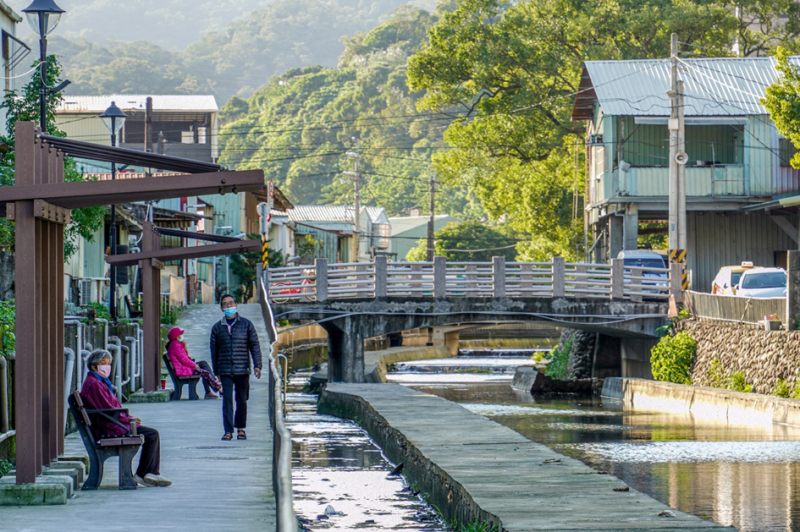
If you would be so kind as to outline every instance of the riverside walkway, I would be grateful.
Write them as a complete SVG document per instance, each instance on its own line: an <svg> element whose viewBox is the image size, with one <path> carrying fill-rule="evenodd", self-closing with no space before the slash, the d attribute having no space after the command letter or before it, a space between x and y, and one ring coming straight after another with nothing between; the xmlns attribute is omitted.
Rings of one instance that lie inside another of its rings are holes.
<svg viewBox="0 0 800 532"><path fill-rule="evenodd" d="M403 473L449 521L491 523L501 530L511 532L536 531L687 531L734 530L670 508L646 495L630 488L613 475L601 474L579 461L559 454L544 445L533 442L514 431L444 399L395 384L330 384L321 397L320 412L354 419L361 424L392 461L404 464Z"/></svg>
<svg viewBox="0 0 800 532"><path fill-rule="evenodd" d="M0 510L0 530L21 532L146 530L150 532L188 530L200 532L211 531L262 531L275 529L276 512L272 484L272 436L268 414L268 380L265 375L260 381L252 377L246 441L222 442L221 400L207 400L128 405L132 414L160 431L162 442L162 474L174 482L169 488L140 488L134 491L117 490L117 460L107 460L103 484L98 491L78 491L66 506L4 507ZM181 317L178 325L186 331L185 336L190 354L198 360L208 360L209 328L223 316L216 305L191 306ZM268 355L267 335L259 305L239 305L240 313L252 321L257 328L265 362ZM66 455L86 455L78 434L71 434L66 441ZM202 386L197 386L202 398Z"/></svg>

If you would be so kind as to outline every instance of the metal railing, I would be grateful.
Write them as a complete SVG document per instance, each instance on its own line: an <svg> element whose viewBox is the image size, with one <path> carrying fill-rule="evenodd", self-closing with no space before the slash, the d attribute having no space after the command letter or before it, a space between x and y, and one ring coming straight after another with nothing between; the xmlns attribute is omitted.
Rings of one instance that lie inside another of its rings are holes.
<svg viewBox="0 0 800 532"><path fill-rule="evenodd" d="M262 314L269 333L270 347L268 370L269 376L269 416L273 434L272 481L276 499L277 517L276 532L297 532L297 520L293 508L292 475L291 467L292 449L291 435L285 423L284 378L278 363L278 357L284 357L274 352L278 334L273 314L267 296L264 280L259 267L258 284L258 299L262 310Z"/></svg>
<svg viewBox="0 0 800 532"><path fill-rule="evenodd" d="M0 443L15 435L13 411L12 407L13 395L13 373L15 362L15 354L10 354L6 356L0 356Z"/></svg>
<svg viewBox="0 0 800 532"><path fill-rule="evenodd" d="M687 311L693 316L701 321L716 322L729 325L737 324L757 327L768 316L775 316L782 324L787 324L787 298L752 298L732 296L716 295L688 291L683 293L683 304Z"/></svg>
<svg viewBox="0 0 800 532"><path fill-rule="evenodd" d="M330 264L324 259L317 259L314 265L269 269L267 282L269 299L276 303L321 301L352 298L439 297L549 297L598 298L635 301L650 300L666 301L672 293L680 298L680 265L676 269L658 268L626 268L622 259L613 259L610 264L568 263L558 256L549 262L506 263L502 257L495 257L492 262L447 262L444 257L436 257L433 262L388 262L385 257L377 257L374 262Z"/></svg>

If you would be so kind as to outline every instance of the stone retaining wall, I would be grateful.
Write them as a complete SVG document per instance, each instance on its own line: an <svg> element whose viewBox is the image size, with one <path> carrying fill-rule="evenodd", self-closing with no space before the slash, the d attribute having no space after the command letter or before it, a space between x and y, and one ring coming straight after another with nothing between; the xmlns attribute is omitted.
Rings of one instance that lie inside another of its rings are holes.
<svg viewBox="0 0 800 532"><path fill-rule="evenodd" d="M745 373L747 383L752 385L755 392L770 395L780 379L784 379L791 390L800 376L800 331L767 331L730 326L716 325L690 320L683 320L676 325L676 331L686 331L697 343L697 352L692 375L693 382L701 386L709 384L709 370L713 359L719 359L721 369L729 375L739 370Z"/></svg>

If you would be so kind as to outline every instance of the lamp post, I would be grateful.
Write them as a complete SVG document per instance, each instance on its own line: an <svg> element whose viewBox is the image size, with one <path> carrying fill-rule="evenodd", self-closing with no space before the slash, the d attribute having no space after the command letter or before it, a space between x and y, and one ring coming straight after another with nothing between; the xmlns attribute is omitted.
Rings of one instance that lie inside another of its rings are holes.
<svg viewBox="0 0 800 532"><path fill-rule="evenodd" d="M46 129L46 122L47 116L46 103L47 93L52 90L47 86L47 35L51 33L58 24L62 15L65 11L58 6L53 0L34 0L27 8L23 10L31 27L35 33L39 35L40 51L40 59L41 63L39 68L41 84L40 91L40 127L43 133ZM63 84L53 92L57 92L67 84Z"/></svg>
<svg viewBox="0 0 800 532"><path fill-rule="evenodd" d="M111 146L116 147L117 135L123 126L127 115L112 101L110 106L99 116L103 121L104 126L108 129L111 134ZM111 321L116 320L117 315L116 308L116 267L112 265L110 269L110 299L109 306ZM110 236L110 255L115 255L117 243L116 232L116 226L115 205L111 205ZM116 163L111 162L111 174L112 182L116 178Z"/></svg>

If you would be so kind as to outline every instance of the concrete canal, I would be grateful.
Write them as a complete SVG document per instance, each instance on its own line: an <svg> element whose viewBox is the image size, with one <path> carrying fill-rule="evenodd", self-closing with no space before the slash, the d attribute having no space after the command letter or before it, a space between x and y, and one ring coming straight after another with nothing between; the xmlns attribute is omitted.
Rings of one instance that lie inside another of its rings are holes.
<svg viewBox="0 0 800 532"><path fill-rule="evenodd" d="M422 500L418 490L401 475L390 475L395 465L389 462L363 429L354 422L316 413L317 396L303 391L311 373L299 372L292 375L287 398L287 422L293 439L293 481L295 510L306 530L396 530L438 532L448 530L435 511Z"/></svg>
<svg viewBox="0 0 800 532"><path fill-rule="evenodd" d="M490 357L479 359L461 358L449 361L417 362L397 365L389 380L456 402L473 412L490 418L533 441L544 444L561 454L578 459L596 470L611 473L632 487L674 508L745 532L800 531L800 427L777 425L762 427L696 423L688 416L641 413L623 413L615 404L605 404L599 399L568 400L540 400L511 388L508 367L519 361L530 365L529 359L499 358L492 367Z"/></svg>

